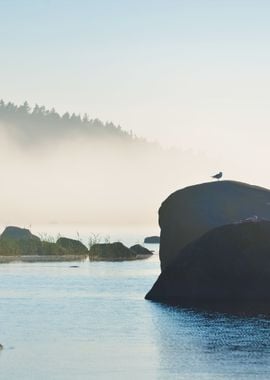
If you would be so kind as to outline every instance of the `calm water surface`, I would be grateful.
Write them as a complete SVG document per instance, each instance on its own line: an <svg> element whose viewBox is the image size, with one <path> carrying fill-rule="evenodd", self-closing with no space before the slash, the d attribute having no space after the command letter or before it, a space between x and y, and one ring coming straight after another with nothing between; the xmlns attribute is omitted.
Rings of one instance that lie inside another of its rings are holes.
<svg viewBox="0 0 270 380"><path fill-rule="evenodd" d="M79 263L79 268L69 268L73 263L24 263L2 264L0 268L0 342L6 347L0 354L0 379L34 380L138 379L269 379L270 367L270 322L266 316L244 317L170 307L145 301L144 296L154 282L159 272L158 258L155 254L152 258L143 261L114 263L104 262L87 262ZM125 239L131 242L131 235ZM143 237L139 235L135 242Z"/></svg>

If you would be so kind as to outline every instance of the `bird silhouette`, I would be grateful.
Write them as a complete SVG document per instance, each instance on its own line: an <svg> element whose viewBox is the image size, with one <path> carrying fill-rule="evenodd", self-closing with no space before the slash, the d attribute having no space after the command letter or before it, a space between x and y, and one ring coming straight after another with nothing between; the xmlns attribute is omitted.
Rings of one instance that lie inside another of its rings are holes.
<svg viewBox="0 0 270 380"><path fill-rule="evenodd" d="M221 176L222 178L223 173L221 172L218 173L212 176L212 178L219 180L220 180Z"/></svg>

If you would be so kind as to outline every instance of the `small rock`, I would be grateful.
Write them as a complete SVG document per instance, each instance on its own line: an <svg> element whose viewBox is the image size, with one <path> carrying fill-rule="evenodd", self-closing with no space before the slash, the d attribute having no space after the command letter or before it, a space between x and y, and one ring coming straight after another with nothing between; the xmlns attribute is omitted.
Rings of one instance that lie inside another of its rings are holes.
<svg viewBox="0 0 270 380"><path fill-rule="evenodd" d="M88 254L88 250L84 244L78 240L70 239L71 238L60 237L57 241L56 245L60 246L68 251L68 253L77 254Z"/></svg>
<svg viewBox="0 0 270 380"><path fill-rule="evenodd" d="M116 242L114 243L104 243L94 244L91 248L89 254L89 258L91 259L104 260L123 260L136 259L136 253L121 243L120 242Z"/></svg>
<svg viewBox="0 0 270 380"><path fill-rule="evenodd" d="M144 242L144 243L149 244L159 244L160 242L160 237L158 236L148 236L150 237L145 237Z"/></svg>
<svg viewBox="0 0 270 380"><path fill-rule="evenodd" d="M151 255L153 254L152 251L149 250L139 244L137 244L131 247L129 248L138 255Z"/></svg>

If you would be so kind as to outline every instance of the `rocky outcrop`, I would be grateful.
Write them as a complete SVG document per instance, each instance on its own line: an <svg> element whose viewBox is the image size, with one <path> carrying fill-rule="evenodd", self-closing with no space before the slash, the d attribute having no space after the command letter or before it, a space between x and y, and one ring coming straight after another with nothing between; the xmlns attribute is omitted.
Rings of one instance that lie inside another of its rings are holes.
<svg viewBox="0 0 270 380"><path fill-rule="evenodd" d="M0 237L0 255L11 255L15 256L20 255L26 255L37 254L41 251L42 243L40 239L36 236L31 233L28 229L21 228L13 226L7 226L3 232Z"/></svg>
<svg viewBox="0 0 270 380"><path fill-rule="evenodd" d="M62 238L58 239L57 243L50 241L42 240L38 237L34 235L27 229L12 226L8 226L0 236L0 256L4 257L11 256L15 258L18 257L28 257L23 260L33 260L29 257L41 256L54 256L60 257L70 255L70 256L77 255L85 256L89 253L87 249L80 241L72 240L74 239ZM3 258L0 261L3 262Z"/></svg>
<svg viewBox="0 0 270 380"><path fill-rule="evenodd" d="M62 261L83 260L89 255L90 260L117 261L144 259L151 256L152 252L139 245L135 245L131 249L125 246L120 242L104 244L94 244L89 251L85 245L78 240L62 237L55 242L51 239L49 240L43 240L32 234L29 230L16 227L7 227L0 237L0 263L4 263L17 261L30 262L57 261Z"/></svg>
<svg viewBox="0 0 270 380"><path fill-rule="evenodd" d="M73 254L88 254L88 250L84 244L78 240L76 240L64 237L60 237L57 241L56 244L61 247L65 249L68 253Z"/></svg>
<svg viewBox="0 0 270 380"><path fill-rule="evenodd" d="M159 211L159 223L161 228L160 245L160 253L161 269L164 270L185 246L205 233L216 227L232 223L250 218L258 220L263 219L270 219L270 191L266 189L239 182L231 181L218 181L214 182L201 184L185 188L176 192L171 195L163 202Z"/></svg>
<svg viewBox="0 0 270 380"><path fill-rule="evenodd" d="M227 225L213 229L182 249L169 265L165 268L151 290L146 296L147 299L169 303L200 305L205 304L214 304L265 303L270 302L270 221L258 221L256 222L243 222Z"/></svg>
<svg viewBox="0 0 270 380"><path fill-rule="evenodd" d="M131 250L137 255L145 256L149 256L153 255L153 252L144 247L139 244L137 244L132 246L131 245L130 250Z"/></svg>
<svg viewBox="0 0 270 380"><path fill-rule="evenodd" d="M94 260L115 261L130 260L134 260L138 257L137 256L135 252L119 242L114 242L116 243L107 243L95 244L90 248L89 255L90 260Z"/></svg>
<svg viewBox="0 0 270 380"><path fill-rule="evenodd" d="M158 236L148 236L150 237L145 237L144 242L144 243L149 244L159 244L160 242L160 237Z"/></svg>
<svg viewBox="0 0 270 380"><path fill-rule="evenodd" d="M136 258L136 254L127 247L121 243L120 242L116 242L114 243L106 243L94 244L90 249L89 253L89 257L90 259L99 260L119 260L134 259Z"/></svg>
<svg viewBox="0 0 270 380"><path fill-rule="evenodd" d="M23 240L33 240L40 241L40 238L35 235L34 235L27 229L14 226L7 226L1 235L0 238L3 239Z"/></svg>

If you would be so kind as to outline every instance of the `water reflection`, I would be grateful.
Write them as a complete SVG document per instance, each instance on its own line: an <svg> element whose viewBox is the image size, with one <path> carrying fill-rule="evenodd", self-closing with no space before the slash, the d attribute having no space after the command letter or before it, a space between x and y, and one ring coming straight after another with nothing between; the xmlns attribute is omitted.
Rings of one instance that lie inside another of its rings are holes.
<svg viewBox="0 0 270 380"><path fill-rule="evenodd" d="M96 379L100 380L139 379L156 380L211 379L267 379L270 370L269 333L270 329L268 316L247 316L187 308L172 307L145 301L143 297L156 279L159 272L158 256L154 256L147 260L117 263L102 262L92 263L83 261L75 271L65 263L20 263L0 266L1 283L0 288L0 323L2 327L0 341L5 347L0 356L1 379L18 380L29 380L29 373L33 379L81 380Z"/></svg>
<svg viewBox="0 0 270 380"><path fill-rule="evenodd" d="M245 379L250 378L263 379L267 378L270 368L270 319L261 316L254 317L240 316L215 312L169 306L158 304L152 304L153 322L156 333L156 343L159 349L160 378L163 378L170 368L170 378L185 379L221 378L232 379Z"/></svg>

